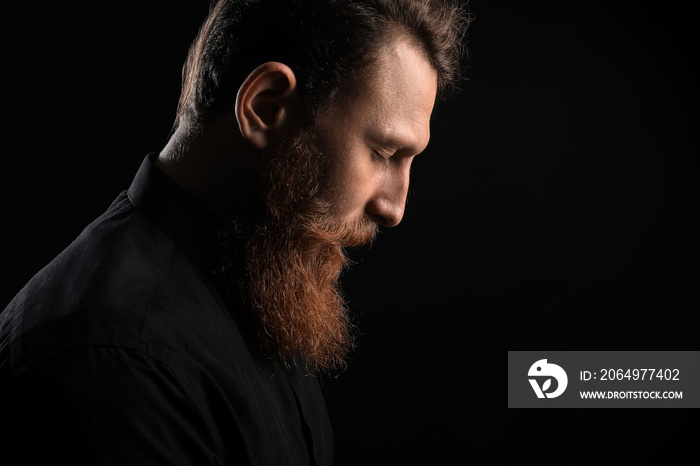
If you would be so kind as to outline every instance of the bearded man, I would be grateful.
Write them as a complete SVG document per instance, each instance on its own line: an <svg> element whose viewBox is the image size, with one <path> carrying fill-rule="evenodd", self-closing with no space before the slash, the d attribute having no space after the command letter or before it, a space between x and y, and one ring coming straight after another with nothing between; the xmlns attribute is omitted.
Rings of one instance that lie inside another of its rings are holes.
<svg viewBox="0 0 700 466"><path fill-rule="evenodd" d="M463 9L440 1L382 0L221 0L214 5L190 51L183 75L183 86L174 132L163 151L147 156L130 187L62 253L30 281L0 315L0 381L2 385L3 423L14 431L3 453L28 464L42 454L73 464L331 464L332 436L316 373L342 368L353 339L352 326L337 282L346 262L344 248L368 244L374 239L378 226L394 227L403 217L412 159L428 145L430 118L437 94L458 82L462 40L467 20Z"/></svg>

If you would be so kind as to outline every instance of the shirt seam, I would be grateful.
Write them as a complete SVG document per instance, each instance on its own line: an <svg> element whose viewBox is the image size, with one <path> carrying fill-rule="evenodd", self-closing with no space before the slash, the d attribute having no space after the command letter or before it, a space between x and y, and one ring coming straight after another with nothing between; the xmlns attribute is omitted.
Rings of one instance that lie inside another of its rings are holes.
<svg viewBox="0 0 700 466"><path fill-rule="evenodd" d="M143 337L147 324L152 304L160 283L161 278L166 268L168 268L176 253L178 248L178 244L174 243L171 251L165 263L160 267L154 283L146 306L140 331L137 338L137 347L140 349L144 344Z"/></svg>

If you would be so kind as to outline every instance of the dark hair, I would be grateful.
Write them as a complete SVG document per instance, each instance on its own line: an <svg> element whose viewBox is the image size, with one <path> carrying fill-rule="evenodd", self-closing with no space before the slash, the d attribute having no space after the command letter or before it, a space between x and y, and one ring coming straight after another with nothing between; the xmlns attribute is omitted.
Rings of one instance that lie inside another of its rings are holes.
<svg viewBox="0 0 700 466"><path fill-rule="evenodd" d="M342 90L343 84L359 74L374 58L381 45L397 35L404 33L422 49L438 73L438 89L441 94L457 85L461 79L461 61L465 48L463 39L469 20L465 5L437 0L219 0L213 6L190 50L183 72L183 84L175 126L185 122L196 127L204 125L233 104L238 89L248 75L258 66L269 61L283 62L294 71L306 108L312 116Z"/></svg>

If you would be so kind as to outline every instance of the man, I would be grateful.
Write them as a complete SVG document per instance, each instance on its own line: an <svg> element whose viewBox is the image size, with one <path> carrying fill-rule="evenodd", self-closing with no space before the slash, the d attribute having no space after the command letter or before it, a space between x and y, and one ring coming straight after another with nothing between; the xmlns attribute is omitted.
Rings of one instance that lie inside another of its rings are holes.
<svg viewBox="0 0 700 466"><path fill-rule="evenodd" d="M467 23L462 9L435 1L385 0L262 0L254 1L222 0L215 4L191 49L183 76L183 87L174 133L163 151L148 156L130 186L74 242L25 286L0 316L0 383L5 425L14 431L3 451L25 465L47 452L53 460L81 464L331 464L332 435L315 373L341 368L352 341L352 328L337 282L345 263L344 248L371 243L379 225L392 227L403 217L411 162L429 143L429 121L437 94L459 80L460 43Z"/></svg>

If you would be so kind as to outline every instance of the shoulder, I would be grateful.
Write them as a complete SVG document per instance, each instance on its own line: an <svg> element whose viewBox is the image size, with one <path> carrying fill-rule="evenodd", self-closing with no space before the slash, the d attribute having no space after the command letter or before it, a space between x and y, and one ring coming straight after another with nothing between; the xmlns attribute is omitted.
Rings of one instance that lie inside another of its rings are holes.
<svg viewBox="0 0 700 466"><path fill-rule="evenodd" d="M178 293L199 301L194 305L215 307L220 303L200 302L214 294L202 273L198 271L181 248L155 224L137 210L123 192L104 214L91 223L65 250L31 279L0 316L0 349L11 362L15 371L79 347L109 345L135 349L143 343L144 337L153 344L160 343L167 345L168 334L178 330L167 326L181 317L158 314L169 306L182 309L182 304L178 305Z"/></svg>

